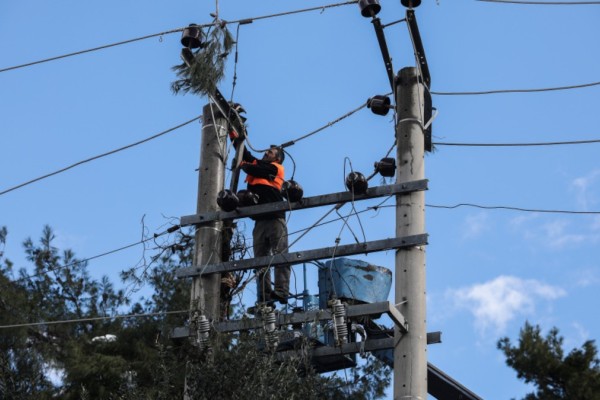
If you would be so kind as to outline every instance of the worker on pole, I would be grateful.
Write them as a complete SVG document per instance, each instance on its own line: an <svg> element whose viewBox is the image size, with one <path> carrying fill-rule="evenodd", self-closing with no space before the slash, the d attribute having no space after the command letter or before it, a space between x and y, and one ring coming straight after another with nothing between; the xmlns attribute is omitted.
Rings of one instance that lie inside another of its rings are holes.
<svg viewBox="0 0 600 400"><path fill-rule="evenodd" d="M282 147L271 146L264 154L262 159L257 159L246 148L240 168L246 173L247 190L258 196L258 204L284 201L281 191L284 180L284 168L282 164L285 157ZM255 224L253 230L253 248L255 257L274 255L287 252L288 246L288 236L285 212L282 211L253 217ZM269 267L257 271L257 299L259 303L277 301L282 304L288 303L291 268L288 264L274 267L275 284L273 288Z"/></svg>
<svg viewBox="0 0 600 400"><path fill-rule="evenodd" d="M281 191L285 178L285 170L282 164L285 158L283 148L273 145L264 152L262 159L255 158L245 147L239 168L246 173L247 195L256 197L256 204L262 204L285 201ZM288 252L288 235L285 212L281 211L253 217L255 224L253 230L253 241L254 257L269 256ZM274 287L272 281L269 266L257 271L257 303L264 303L277 301L282 304L288 303L291 268L288 264L274 267ZM237 140L238 136L237 132L233 131L229 135L237 149L238 144ZM233 109L238 110L243 110L239 104L234 104Z"/></svg>

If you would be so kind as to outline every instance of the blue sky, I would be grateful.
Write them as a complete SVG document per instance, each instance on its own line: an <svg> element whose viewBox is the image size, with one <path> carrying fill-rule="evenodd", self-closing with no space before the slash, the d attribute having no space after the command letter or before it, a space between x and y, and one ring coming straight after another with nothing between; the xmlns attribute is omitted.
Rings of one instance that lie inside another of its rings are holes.
<svg viewBox="0 0 600 400"><path fill-rule="evenodd" d="M487 400L521 397L527 392L494 345L501 335L515 339L524 321L540 324L545 332L557 325L569 349L599 336L600 324L594 310L599 302L600 274L599 262L600 216L462 207L451 209L433 207L464 203L543 210L600 211L599 144L564 146L524 147L475 147L439 145L426 159L426 175L430 182L426 195L427 252L428 331L443 331L443 343L429 348L429 360ZM73 57L0 73L1 167L0 191L82 160L146 138L200 115L206 98L172 95L169 87L175 77L170 68L179 62L179 32ZM19 266L25 266L21 244L26 237L38 238L45 223L55 228L59 248L72 248L80 258L91 257L141 240L143 220L148 233L161 232L172 222L195 211L201 125L194 123L162 137L0 196L0 223L10 230L4 253ZM356 4L259 21L240 27L235 99L246 107L251 141L257 149L292 140L320 127L364 103L368 97L390 91L371 21L362 17ZM560 87L598 82L598 47L600 7L497 4L470 0L424 0L416 13L432 77L431 90L436 93ZM0 69L212 20L216 1L47 2L0 2ZM433 126L434 142L483 143L549 142L598 139L600 86L572 90L480 95L433 95L438 114ZM373 163L384 156L394 141L392 116L381 117L364 110L288 149L297 165L295 176L308 196L342 191L349 158L354 169L370 174ZM219 17L231 21L332 3L313 0L264 1L219 0ZM107 275L117 283L119 271L137 265L150 255L139 246L89 262L93 276ZM405 23L385 28L395 71L415 63ZM393 207L359 216L368 241L394 236ZM339 221L306 234L292 250L332 246L342 227ZM298 211L289 217L290 232L310 226L327 210ZM405 17L400 1L382 0L381 21L386 24ZM393 269L393 251L359 258ZM230 56L221 89L228 98L232 90L233 60ZM349 229L340 234L342 245L354 242ZM302 291L301 268L295 267L297 291ZM358 219L352 216L350 225L362 240ZM310 290L316 293L315 271L310 271ZM358 211L379 202L356 203ZM287 161L288 177L293 166Z"/></svg>

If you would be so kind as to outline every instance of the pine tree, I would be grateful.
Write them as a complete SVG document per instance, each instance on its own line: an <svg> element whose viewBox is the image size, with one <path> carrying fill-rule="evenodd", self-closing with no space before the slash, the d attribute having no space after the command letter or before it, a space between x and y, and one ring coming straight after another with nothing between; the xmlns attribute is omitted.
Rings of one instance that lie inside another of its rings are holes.
<svg viewBox="0 0 600 400"><path fill-rule="evenodd" d="M186 325L188 313L163 313L171 311L186 310L189 306L189 283L175 278L175 269L191 265L193 242L191 234L178 232L175 245L158 249L150 264L143 266L141 276L134 269L122 273L131 282L147 282L153 291L150 296L130 305L124 290L116 290L106 276L98 281L89 276L87 263L76 258L71 250L60 251L53 245L54 233L46 226L38 243L28 239L24 242L25 253L33 268L20 270L17 279L13 275L13 266L9 260L0 257L0 325L31 324L25 327L0 330L0 398L21 399L94 399L98 398L128 400L183 398L186 370L190 377L188 386L194 398L257 398L288 399L292 398L321 399L380 399L390 380L390 370L372 358L363 367L339 375L318 375L312 370L306 351L291 359L282 359L275 354L261 351L255 333L230 335L214 333L211 357L187 340L175 342L168 337L172 328ZM46 372L50 366L64 375L56 387L52 384ZM145 317L96 319L122 313L133 314L160 313ZM6 238L6 229L0 229L0 247ZM47 323L66 320L81 320L81 322Z"/></svg>
<svg viewBox="0 0 600 400"><path fill-rule="evenodd" d="M525 396L524 400L591 400L600 399L600 363L594 341L590 340L586 341L580 349L573 349L568 355L564 356L563 343L563 337L559 336L558 328L552 328L546 336L542 336L540 327L526 323L520 332L518 346L512 346L509 338L505 337L499 340L497 346L506 355L506 363L517 372L517 377L536 386L536 391Z"/></svg>

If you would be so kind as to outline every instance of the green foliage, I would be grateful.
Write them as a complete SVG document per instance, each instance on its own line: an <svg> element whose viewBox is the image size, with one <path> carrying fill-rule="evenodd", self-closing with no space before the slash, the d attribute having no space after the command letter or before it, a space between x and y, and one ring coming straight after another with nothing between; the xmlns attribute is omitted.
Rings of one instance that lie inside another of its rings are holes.
<svg viewBox="0 0 600 400"><path fill-rule="evenodd" d="M349 377L340 377L336 375L323 376L316 373L311 366L307 351L310 344L305 343L292 355L260 351L259 338L252 334L243 334L230 337L220 338L220 343L214 344L211 355L197 356L188 364L188 372L193 378L188 383L188 394L192 398L201 400L218 398L223 399L241 400L250 398L280 400L296 399L311 400L323 399L336 400L360 400L381 398L385 389L390 381L390 370L375 359L369 359L364 368L360 370L352 370ZM371 371L374 375L363 375Z"/></svg>
<svg viewBox="0 0 600 400"><path fill-rule="evenodd" d="M527 395L523 400L589 400L600 399L600 362L597 356L597 349L593 341L586 341L580 349L573 349L568 355L564 356L563 343L563 337L559 336L558 328L551 329L547 335L543 337L539 326L532 326L527 322L520 332L519 346L512 346L509 338L501 338L496 346L505 353L507 365L516 370L518 378L536 386L536 391Z"/></svg>
<svg viewBox="0 0 600 400"><path fill-rule="evenodd" d="M256 336L252 334L214 336L213 351L210 358L203 354L186 339L176 343L169 338L169 331L174 327L186 325L187 313L121 319L97 318L118 314L144 314L183 310L189 307L189 283L175 278L175 268L192 265L193 238L187 233L177 232L175 245L160 248L150 262L122 274L132 284L148 283L152 290L151 295L131 305L123 291L115 289L107 276L97 281L88 276L87 263L80 260L69 250L62 251L53 246L54 235L50 227L45 227L38 242L28 239L24 243L25 253L33 268L19 270L18 279L14 279L11 264L0 256L0 325L30 324L28 326L0 329L0 398L21 399L107 399L134 400L183 398L187 373L189 393L196 399L212 398L243 399L253 397L260 399L379 399L390 382L390 370L372 358L358 369L346 371L342 374L318 375L313 371L305 350L292 358L282 359L279 355L260 351ZM50 366L61 372L63 377L56 387L50 382L46 372ZM82 320L78 322L51 324L46 321ZM6 231L0 228L0 245L6 238ZM107 335L114 335L114 340L106 340Z"/></svg>
<svg viewBox="0 0 600 400"><path fill-rule="evenodd" d="M226 59L234 43L233 37L227 28L225 24L219 21L215 21L215 25L211 27L206 35L206 41L201 48L197 50L193 53L194 57L193 62L188 66L185 62L179 65L172 67L179 79L173 82L171 86L172 91L176 94L182 93L185 94L189 92L201 95L213 95L219 81L223 78Z"/></svg>

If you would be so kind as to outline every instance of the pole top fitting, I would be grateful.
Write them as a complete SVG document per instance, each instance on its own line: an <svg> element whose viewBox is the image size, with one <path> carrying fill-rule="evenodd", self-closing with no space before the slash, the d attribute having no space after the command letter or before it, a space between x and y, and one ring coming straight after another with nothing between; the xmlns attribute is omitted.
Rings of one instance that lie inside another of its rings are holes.
<svg viewBox="0 0 600 400"><path fill-rule="evenodd" d="M421 4L421 0L401 0L401 4L406 7L409 8L415 8L417 7Z"/></svg>

